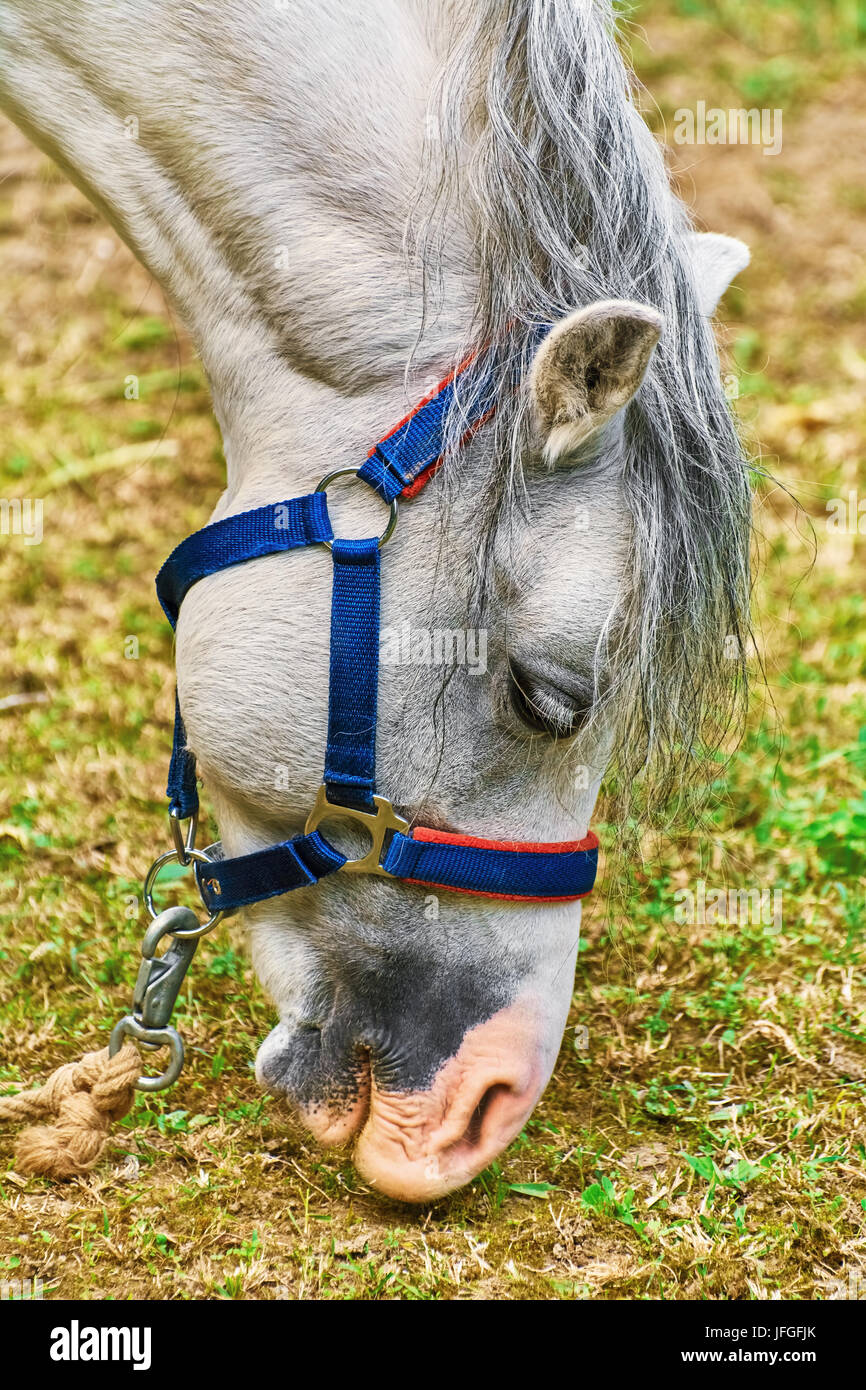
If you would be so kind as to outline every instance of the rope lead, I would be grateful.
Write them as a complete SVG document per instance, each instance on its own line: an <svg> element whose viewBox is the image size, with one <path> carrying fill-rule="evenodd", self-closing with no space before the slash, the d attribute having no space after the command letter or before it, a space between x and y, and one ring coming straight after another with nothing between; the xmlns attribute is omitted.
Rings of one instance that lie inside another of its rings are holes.
<svg viewBox="0 0 866 1390"><path fill-rule="evenodd" d="M22 1131L18 1138L15 1151L15 1168L21 1175L38 1175L56 1179L67 1179L87 1173L100 1159L108 1139L111 1124L123 1118L131 1109L141 1068L141 1058L137 1048L128 1041L112 1058L107 1048L86 1054L80 1061L59 1066L40 1088L13 1096L0 1097L0 1121L14 1124L37 1120L54 1120L53 1124L37 1124Z"/></svg>

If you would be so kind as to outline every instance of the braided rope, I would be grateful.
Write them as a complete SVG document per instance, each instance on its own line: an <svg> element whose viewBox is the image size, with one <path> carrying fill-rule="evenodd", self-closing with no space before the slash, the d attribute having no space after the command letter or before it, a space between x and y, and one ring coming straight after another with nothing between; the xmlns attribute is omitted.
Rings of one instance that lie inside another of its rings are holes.
<svg viewBox="0 0 866 1390"><path fill-rule="evenodd" d="M19 1135L15 1152L15 1169L21 1173L66 1179L86 1173L98 1162L107 1142L110 1125L124 1117L131 1108L142 1066L140 1054L132 1042L127 1042L113 1058L107 1048L87 1054L79 1061L63 1065L50 1075L41 1088L12 1096L0 1097L0 1122L19 1123L54 1118L54 1123L28 1127Z"/></svg>

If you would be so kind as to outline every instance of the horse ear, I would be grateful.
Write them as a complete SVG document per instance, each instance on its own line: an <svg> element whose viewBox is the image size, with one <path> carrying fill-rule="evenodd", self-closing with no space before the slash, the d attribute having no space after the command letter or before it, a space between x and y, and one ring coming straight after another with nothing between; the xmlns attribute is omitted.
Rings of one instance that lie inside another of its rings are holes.
<svg viewBox="0 0 866 1390"><path fill-rule="evenodd" d="M739 239L716 233L690 233L689 238L689 247L693 263L698 301L701 311L708 316L712 315L723 294L733 280L750 262L750 249Z"/></svg>
<svg viewBox="0 0 866 1390"><path fill-rule="evenodd" d="M544 439L544 456L549 463L577 447L628 402L640 386L662 329L662 316L651 306L624 300L597 301L558 322L539 347L532 364L529 383L536 425Z"/></svg>

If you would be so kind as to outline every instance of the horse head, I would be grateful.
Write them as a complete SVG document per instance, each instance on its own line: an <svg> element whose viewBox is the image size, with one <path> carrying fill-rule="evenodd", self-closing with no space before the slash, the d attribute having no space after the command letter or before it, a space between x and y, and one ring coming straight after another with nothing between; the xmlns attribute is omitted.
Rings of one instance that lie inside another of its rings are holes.
<svg viewBox="0 0 866 1390"><path fill-rule="evenodd" d="M9 113L75 177L165 287L189 325L207 371L227 457L227 486L210 519L217 522L313 489L324 473L361 464L377 440L468 353L473 357L443 426L442 467L403 513L383 556L376 780L401 818L441 836L539 844L584 841L605 769L614 761L626 783L656 757L669 769L689 753L740 667L724 646L745 629L748 520L746 473L722 390L708 315L747 255L738 241L694 234L631 99L604 2L553 19L541 0L470 5L466 33L450 38L449 10L378 0L335 23L328 3L202 7L28 1L3 5L0 91ZM378 1190L410 1201L437 1198L478 1174L521 1131L549 1080L570 1012L581 902L466 893L390 875L334 872L317 884L255 902L244 911L256 970L280 1017L258 1054L257 1075L324 1145L353 1142L357 1169ZM248 855L302 831L321 784L327 726L331 571L321 547L224 568L190 587L177 622L177 677L184 726L230 858ZM372 536L383 528L383 505L370 491L337 484L328 494L338 536ZM358 821L333 815L321 825L341 852L355 858L367 844ZM480 418L477 394L494 380L496 418ZM129 55L137 25L147 23L148 43ZM405 256L404 233L415 225L415 259Z"/></svg>

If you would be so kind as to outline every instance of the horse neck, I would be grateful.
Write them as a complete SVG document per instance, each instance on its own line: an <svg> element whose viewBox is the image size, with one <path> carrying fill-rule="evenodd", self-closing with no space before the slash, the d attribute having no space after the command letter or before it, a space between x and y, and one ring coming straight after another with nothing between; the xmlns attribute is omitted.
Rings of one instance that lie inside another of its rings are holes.
<svg viewBox="0 0 866 1390"><path fill-rule="evenodd" d="M229 491L266 488L277 478L302 488L327 468L358 462L377 437L446 370L468 326L472 303L458 270L444 288L441 317L425 337L411 382L404 379L421 323L421 288L410 280L403 249L403 233L422 156L426 102L438 64L449 0L432 8L419 0L372 0L335 27L332 5L309 0L276 8L195 7L179 26L174 0L153 0L148 8L149 40L129 63L129 29L110 8L88 0L59 16L54 0L31 0L0 23L5 50L0 72L0 97L7 109L91 197L169 294L197 342L225 438ZM469 259L458 225L449 230L449 254L456 265Z"/></svg>

